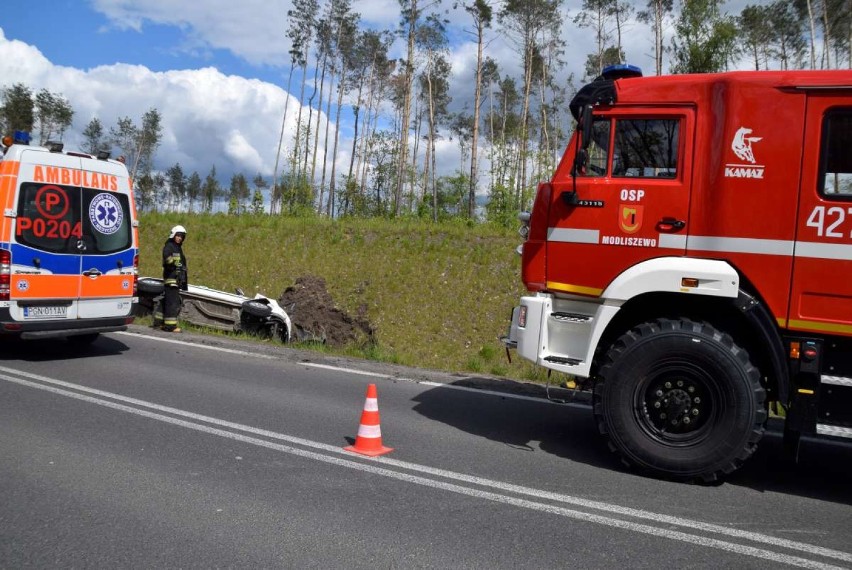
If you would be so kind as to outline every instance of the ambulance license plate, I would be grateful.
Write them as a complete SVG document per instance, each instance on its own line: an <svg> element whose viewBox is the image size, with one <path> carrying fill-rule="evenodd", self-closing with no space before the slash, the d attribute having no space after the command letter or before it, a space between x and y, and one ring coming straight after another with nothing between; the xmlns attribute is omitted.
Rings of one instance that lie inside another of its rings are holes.
<svg viewBox="0 0 852 570"><path fill-rule="evenodd" d="M24 306L24 317L27 319L39 319L62 318L66 318L68 306Z"/></svg>

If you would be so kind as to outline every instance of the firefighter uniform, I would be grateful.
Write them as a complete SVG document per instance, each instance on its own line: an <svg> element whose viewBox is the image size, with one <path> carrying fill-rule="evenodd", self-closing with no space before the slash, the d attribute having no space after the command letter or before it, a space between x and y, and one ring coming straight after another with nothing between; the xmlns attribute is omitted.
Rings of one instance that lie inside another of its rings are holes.
<svg viewBox="0 0 852 570"><path fill-rule="evenodd" d="M178 325L178 318L181 306L180 290L188 289L188 276L186 259L182 250L182 244L186 236L186 229L179 225L172 228L169 238L165 243L162 254L163 262L163 277L164 289L163 312L163 330L174 332L180 332Z"/></svg>

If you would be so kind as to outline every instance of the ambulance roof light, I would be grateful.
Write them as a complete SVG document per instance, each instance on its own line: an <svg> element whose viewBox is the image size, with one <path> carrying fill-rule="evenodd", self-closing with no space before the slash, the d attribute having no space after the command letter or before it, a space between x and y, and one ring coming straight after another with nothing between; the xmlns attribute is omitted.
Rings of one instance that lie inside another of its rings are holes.
<svg viewBox="0 0 852 570"><path fill-rule="evenodd" d="M52 141L47 141L46 145L50 152L55 153L63 152L62 151L64 147L64 143L60 142Z"/></svg>
<svg viewBox="0 0 852 570"><path fill-rule="evenodd" d="M15 130L13 137L13 144L29 145L30 141L30 133L26 131Z"/></svg>
<svg viewBox="0 0 852 570"><path fill-rule="evenodd" d="M96 155L99 160L104 160L109 159L111 152L110 150L99 150Z"/></svg>

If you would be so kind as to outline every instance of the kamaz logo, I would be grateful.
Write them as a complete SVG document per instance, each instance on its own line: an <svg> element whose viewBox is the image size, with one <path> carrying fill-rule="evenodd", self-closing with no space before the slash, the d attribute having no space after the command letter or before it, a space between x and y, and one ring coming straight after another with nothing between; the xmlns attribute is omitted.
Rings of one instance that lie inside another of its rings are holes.
<svg viewBox="0 0 852 570"><path fill-rule="evenodd" d="M761 141L762 137L747 136L752 133L752 129L741 127L736 133L732 142L731 148L737 157L752 164L756 162L753 151L752 143Z"/></svg>
<svg viewBox="0 0 852 570"><path fill-rule="evenodd" d="M756 164L753 148L753 144L762 140L762 137L752 136L752 129L744 127L740 127L736 132L731 143L731 149L738 159L751 164L726 164L724 174L728 178L740 178L763 179L765 166Z"/></svg>
<svg viewBox="0 0 852 570"><path fill-rule="evenodd" d="M764 172L764 168L759 166L752 167L746 166L726 166L725 171L725 177L732 178L744 178L763 179Z"/></svg>

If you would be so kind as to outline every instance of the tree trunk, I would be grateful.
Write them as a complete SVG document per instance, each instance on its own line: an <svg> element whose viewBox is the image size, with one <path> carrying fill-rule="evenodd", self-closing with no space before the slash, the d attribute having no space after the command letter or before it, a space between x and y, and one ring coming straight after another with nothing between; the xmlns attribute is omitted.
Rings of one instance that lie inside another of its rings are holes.
<svg viewBox="0 0 852 570"><path fill-rule="evenodd" d="M410 117L414 63L414 43L417 17L417 0L411 0L411 5L408 34L407 57L405 75L405 87L400 138L400 150L397 186L394 198L394 215L399 215L408 156L408 133Z"/></svg>
<svg viewBox="0 0 852 570"><path fill-rule="evenodd" d="M476 191L478 174L477 167L477 152L479 129L481 98L482 66L484 31L482 22L479 22L477 28L478 48L475 87L474 114L471 148L471 161L468 202L468 218L473 219L475 212L475 195Z"/></svg>

